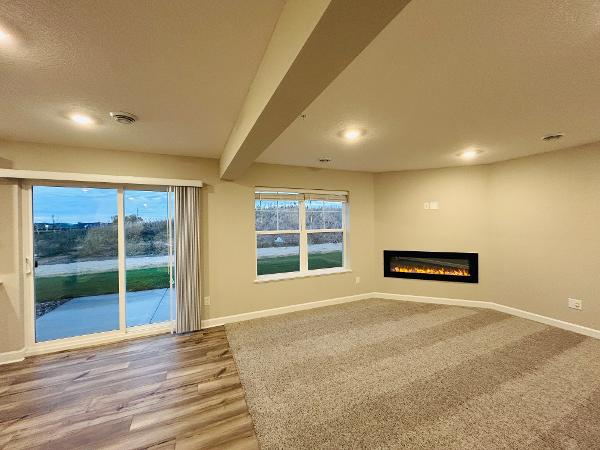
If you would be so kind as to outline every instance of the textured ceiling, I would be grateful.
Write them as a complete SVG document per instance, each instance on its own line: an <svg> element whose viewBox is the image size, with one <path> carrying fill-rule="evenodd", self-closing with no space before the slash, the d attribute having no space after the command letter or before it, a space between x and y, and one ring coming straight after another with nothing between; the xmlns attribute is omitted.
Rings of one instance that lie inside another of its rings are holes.
<svg viewBox="0 0 600 450"><path fill-rule="evenodd" d="M214 157L220 155L264 52L283 5L283 0L179 0L175 1L71 0L9 0L0 3L0 26L12 34L12 42L0 43L0 138L69 145ZM127 110L139 115L139 122L131 127L116 124L108 116L108 111ZM73 112L89 113L99 122L84 129L66 119Z"/></svg>
<svg viewBox="0 0 600 450"><path fill-rule="evenodd" d="M600 140L600 2L592 0L513 0L491 1L472 0L450 1L413 0L367 48L307 109L305 119L299 118L258 158L263 162L322 167L318 160L322 155L334 159L327 167L355 170L383 171L451 166L466 163L455 155L462 150L475 146L484 152L473 163L487 163ZM353 144L345 143L337 134L348 126L358 126L367 130L364 138ZM566 137L556 142L541 142L540 136L553 132L564 132Z"/></svg>

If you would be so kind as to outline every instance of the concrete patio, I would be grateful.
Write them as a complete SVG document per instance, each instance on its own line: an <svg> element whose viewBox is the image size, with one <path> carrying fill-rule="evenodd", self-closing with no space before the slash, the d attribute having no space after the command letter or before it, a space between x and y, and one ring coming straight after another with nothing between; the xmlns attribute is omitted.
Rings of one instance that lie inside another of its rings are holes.
<svg viewBox="0 0 600 450"><path fill-rule="evenodd" d="M36 321L36 341L39 342L62 338L114 330L119 329L118 294L103 295L82 297L72 299L40 317ZM128 327L147 324L153 324L168 321L170 316L169 311L169 288L132 292L126 292L126 322Z"/></svg>

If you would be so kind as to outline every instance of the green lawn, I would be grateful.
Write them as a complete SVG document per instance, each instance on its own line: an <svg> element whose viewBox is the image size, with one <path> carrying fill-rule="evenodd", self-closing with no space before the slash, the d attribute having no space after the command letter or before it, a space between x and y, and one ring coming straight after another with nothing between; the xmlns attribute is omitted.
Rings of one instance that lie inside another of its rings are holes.
<svg viewBox="0 0 600 450"><path fill-rule="evenodd" d="M257 271L258 275L262 275L289 272L299 271L299 256L283 256L264 258L258 259ZM335 252L322 253L310 255L308 263L310 270L335 267L341 267L343 264L343 254L340 250Z"/></svg>
<svg viewBox="0 0 600 450"><path fill-rule="evenodd" d="M118 293L118 271L105 272L66 276L46 277L35 278L36 301L41 302L87 296ZM138 291L163 288L169 287L169 276L167 267L159 267L155 268L127 270L127 291Z"/></svg>
<svg viewBox="0 0 600 450"><path fill-rule="evenodd" d="M36 301L41 302L88 296L118 293L118 271L105 272L66 276L46 277L39 277L35 279ZM169 286L168 267L164 267L127 270L127 291L138 291L165 288ZM282 256L280 257L263 258L258 261L258 275L299 271L299 256ZM341 251L316 254L309 257L309 270L336 267L341 267L343 263L343 256Z"/></svg>

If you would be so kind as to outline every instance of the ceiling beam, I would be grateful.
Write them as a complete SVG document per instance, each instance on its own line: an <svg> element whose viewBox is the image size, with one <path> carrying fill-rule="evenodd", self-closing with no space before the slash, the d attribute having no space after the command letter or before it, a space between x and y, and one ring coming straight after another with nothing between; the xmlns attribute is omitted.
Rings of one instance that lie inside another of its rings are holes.
<svg viewBox="0 0 600 450"><path fill-rule="evenodd" d="M220 172L223 179L233 180L242 175L255 160L360 53L411 0L288 0L284 8L220 160Z"/></svg>

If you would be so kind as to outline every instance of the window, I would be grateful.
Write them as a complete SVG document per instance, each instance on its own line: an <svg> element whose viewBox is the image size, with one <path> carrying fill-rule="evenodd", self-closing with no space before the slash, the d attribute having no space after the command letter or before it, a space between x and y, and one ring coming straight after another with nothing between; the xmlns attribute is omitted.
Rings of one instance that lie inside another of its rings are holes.
<svg viewBox="0 0 600 450"><path fill-rule="evenodd" d="M309 192L288 192L284 190L261 190L255 192L255 219L257 262L257 275L259 279L283 278L323 273L338 272L346 268L346 235L347 193Z"/></svg>

